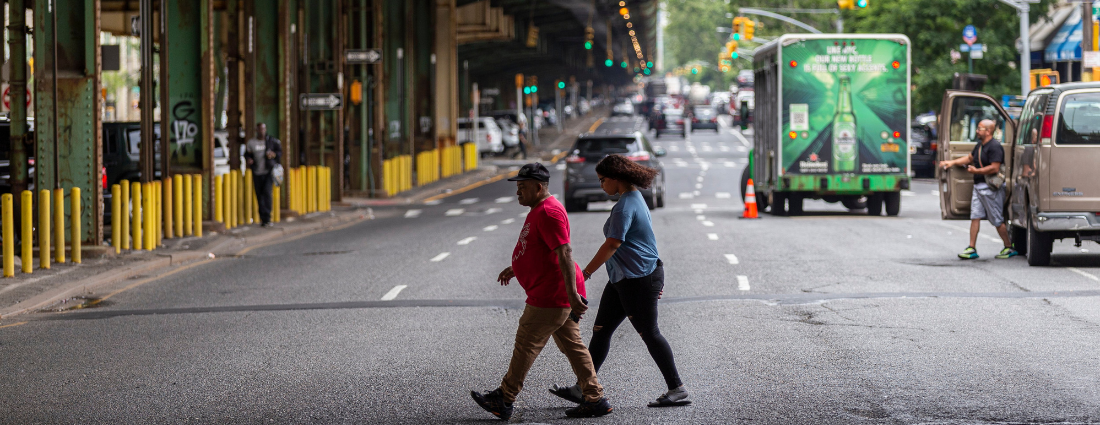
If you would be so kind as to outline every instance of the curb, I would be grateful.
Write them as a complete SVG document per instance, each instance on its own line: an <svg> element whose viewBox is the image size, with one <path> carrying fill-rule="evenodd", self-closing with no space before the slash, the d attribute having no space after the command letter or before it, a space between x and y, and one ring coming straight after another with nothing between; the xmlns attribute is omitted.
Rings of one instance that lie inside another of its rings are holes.
<svg viewBox="0 0 1100 425"><path fill-rule="evenodd" d="M210 254L235 254L241 251L274 243L288 236L302 236L329 231L332 227L373 219L373 215L370 211L354 210L346 214L331 216L297 229L275 228L281 232L274 231L251 237L220 234L222 240L214 242L200 250L162 254L155 258L72 282L42 293L8 308L0 309L0 319L7 319L13 316L35 311L65 299L89 293L102 286L125 280L143 274L151 274L160 270L208 258Z"/></svg>

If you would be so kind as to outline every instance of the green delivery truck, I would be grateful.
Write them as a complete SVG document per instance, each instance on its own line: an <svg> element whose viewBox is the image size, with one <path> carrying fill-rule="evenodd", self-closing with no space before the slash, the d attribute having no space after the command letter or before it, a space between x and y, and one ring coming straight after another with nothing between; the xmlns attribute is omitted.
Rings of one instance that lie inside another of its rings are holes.
<svg viewBox="0 0 1100 425"><path fill-rule="evenodd" d="M866 208L870 215L896 215L900 212L901 191L909 188L910 58L910 41L904 34L786 34L754 51L755 97L754 143L749 164L742 176L742 198L748 181L752 177L759 209L769 209L773 215L802 214L803 199L821 199L832 203L839 202L851 210Z"/></svg>

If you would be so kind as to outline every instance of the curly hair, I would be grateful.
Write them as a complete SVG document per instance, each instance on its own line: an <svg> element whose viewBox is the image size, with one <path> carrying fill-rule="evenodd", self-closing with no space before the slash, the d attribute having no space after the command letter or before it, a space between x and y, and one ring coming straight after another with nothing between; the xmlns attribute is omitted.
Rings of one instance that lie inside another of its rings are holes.
<svg viewBox="0 0 1100 425"><path fill-rule="evenodd" d="M596 166L596 172L602 176L629 183L639 188L646 189L651 186L658 173L657 169L644 166L632 161L621 155L613 154L602 159Z"/></svg>

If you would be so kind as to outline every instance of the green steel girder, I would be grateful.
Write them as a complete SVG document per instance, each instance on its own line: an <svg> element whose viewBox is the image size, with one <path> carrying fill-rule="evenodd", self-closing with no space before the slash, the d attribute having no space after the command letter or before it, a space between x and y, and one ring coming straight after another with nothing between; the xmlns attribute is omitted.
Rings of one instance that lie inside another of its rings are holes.
<svg viewBox="0 0 1100 425"><path fill-rule="evenodd" d="M280 29L279 8L268 6L257 6L255 10L254 61L255 101L254 118L256 123L265 123L269 134L277 138L284 139L281 133L280 106L280 74ZM248 129L250 135L253 130Z"/></svg>
<svg viewBox="0 0 1100 425"><path fill-rule="evenodd" d="M212 136L204 133L203 116L203 92L206 88L203 79L203 36L205 32L203 15L205 11L201 3L190 0L166 0L168 4L167 24L168 86L168 97L170 168L172 174L201 172L206 168L205 153L212 148Z"/></svg>
<svg viewBox="0 0 1100 425"><path fill-rule="evenodd" d="M38 189L62 188L66 191L65 214L69 218L72 203L68 198L69 190L75 186L81 189L81 227L83 242L98 244L102 241L102 192L100 183L101 151L99 81L99 0L52 0L57 23L57 79L53 72L54 39L50 0L35 0L34 30L36 73L35 95L36 137L37 141L35 182ZM63 232L68 240L71 234L68 228L72 224L66 218L66 229L54 229ZM57 137L52 133L56 121ZM54 108L56 102L57 115L55 120Z"/></svg>

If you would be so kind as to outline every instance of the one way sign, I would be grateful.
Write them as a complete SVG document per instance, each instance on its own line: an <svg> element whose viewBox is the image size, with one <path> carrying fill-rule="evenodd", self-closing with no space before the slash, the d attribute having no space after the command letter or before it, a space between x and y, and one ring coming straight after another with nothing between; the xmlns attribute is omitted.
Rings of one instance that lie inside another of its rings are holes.
<svg viewBox="0 0 1100 425"><path fill-rule="evenodd" d="M342 108L343 104L343 99L342 94L332 93L310 93L300 95L300 108L303 110L337 110Z"/></svg>
<svg viewBox="0 0 1100 425"><path fill-rule="evenodd" d="M347 64L373 64L380 63L382 59L382 54L380 49L363 49L359 50L345 50L345 57Z"/></svg>

